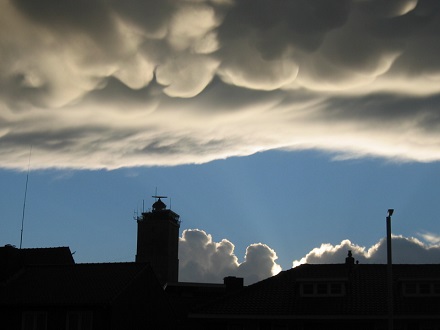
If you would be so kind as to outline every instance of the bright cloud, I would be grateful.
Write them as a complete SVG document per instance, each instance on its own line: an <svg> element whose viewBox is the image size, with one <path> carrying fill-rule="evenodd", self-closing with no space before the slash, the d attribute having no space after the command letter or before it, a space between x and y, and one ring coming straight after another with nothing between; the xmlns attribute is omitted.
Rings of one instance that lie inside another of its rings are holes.
<svg viewBox="0 0 440 330"><path fill-rule="evenodd" d="M275 251L266 245L261 243L250 245L246 250L244 261L240 263L238 258L234 253L234 245L229 241L224 239L219 242L213 242L212 236L201 230L184 230L180 239L179 246L179 256L180 266L179 281L186 282L208 282L221 283L226 276L237 276L245 278L245 284L250 284L271 276L276 274L282 269L275 261L277 258Z"/></svg>
<svg viewBox="0 0 440 330"><path fill-rule="evenodd" d="M421 238L429 244L435 245L439 245L440 243L440 235L435 233L428 232L424 231L426 232L418 233L418 234Z"/></svg>
<svg viewBox="0 0 440 330"><path fill-rule="evenodd" d="M219 242L213 241L212 236L204 231L196 229L184 230L179 242L179 255L180 267L179 280L183 282L201 282L222 283L224 277L229 276L243 277L246 285L254 283L277 274L282 270L280 265L276 263L277 255L275 251L265 244L259 243L248 245L244 259L241 263L234 251L235 245L227 239L223 239ZM357 262L364 264L385 264L387 260L387 253L386 240L385 238L368 248L360 246L347 239L336 245L324 243L319 247L314 248L301 259L293 261L292 268L304 263L315 264L344 263L349 249ZM423 236L425 243L415 237L393 236L392 243L393 263L402 264L440 263L440 252L439 235L430 233Z"/></svg>
<svg viewBox="0 0 440 330"><path fill-rule="evenodd" d="M351 0L279 1L155 1L151 0L103 1L49 1L6 0L0 4L0 167L26 169L29 147L33 149L32 168L109 168L199 163L276 148L325 150L344 158L372 156L404 161L440 161L440 142L438 138L440 95L440 48L433 46L440 43L440 7L437 2L420 0L360 1Z"/></svg>
<svg viewBox="0 0 440 330"><path fill-rule="evenodd" d="M387 251L386 240L382 239L377 243L369 248L359 246L348 240L344 240L339 244L335 245L329 244L322 244L319 248L315 248L302 258L293 262L293 268L304 263L344 263L348 250L351 250L354 258L361 263L387 263ZM431 244L430 239L437 235L429 234L427 241L429 243L424 243L414 237L392 236L392 253L393 263L408 264L440 263L440 246L437 240L436 244Z"/></svg>

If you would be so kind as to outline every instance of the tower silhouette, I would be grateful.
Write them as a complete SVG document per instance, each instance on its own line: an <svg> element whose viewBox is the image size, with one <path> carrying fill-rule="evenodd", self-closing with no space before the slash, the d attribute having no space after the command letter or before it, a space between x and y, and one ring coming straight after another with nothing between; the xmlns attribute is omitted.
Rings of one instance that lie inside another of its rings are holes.
<svg viewBox="0 0 440 330"><path fill-rule="evenodd" d="M143 212L141 217L137 218L138 229L136 262L149 262L156 274L160 282L163 284L170 282L178 282L178 276L179 263L178 254L178 248L180 221L180 216L166 207L166 205L161 199L167 197L163 196L151 196L158 199L153 203L151 212Z"/></svg>

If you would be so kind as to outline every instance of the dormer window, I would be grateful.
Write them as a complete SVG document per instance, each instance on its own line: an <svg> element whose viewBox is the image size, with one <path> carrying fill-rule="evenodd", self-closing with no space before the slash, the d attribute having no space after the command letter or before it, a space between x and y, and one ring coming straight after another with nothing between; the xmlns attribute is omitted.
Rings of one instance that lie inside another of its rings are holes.
<svg viewBox="0 0 440 330"><path fill-rule="evenodd" d="M300 294L303 296L321 296L319 297L328 296L340 296L345 295L345 282L341 281L323 281L305 281L300 283Z"/></svg>

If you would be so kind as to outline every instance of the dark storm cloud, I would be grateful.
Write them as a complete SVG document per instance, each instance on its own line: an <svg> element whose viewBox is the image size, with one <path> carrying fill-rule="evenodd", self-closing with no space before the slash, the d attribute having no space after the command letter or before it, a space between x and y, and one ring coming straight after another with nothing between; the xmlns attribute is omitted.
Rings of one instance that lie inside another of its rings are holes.
<svg viewBox="0 0 440 330"><path fill-rule="evenodd" d="M325 110L318 115L328 121L356 121L360 120L373 123L378 122L379 117L382 123L377 123L384 127L388 127L392 126L397 117L401 122L418 120L421 128L428 132L438 130L440 122L440 112L431 111L434 108L438 108L440 104L440 95L435 95L427 96L423 98L401 95L384 94L380 95L371 95L354 98L334 98L330 100Z"/></svg>
<svg viewBox="0 0 440 330"><path fill-rule="evenodd" d="M78 0L74 2L66 0L42 0L37 2L26 0L15 0L11 3L16 6L19 10L33 20L41 24L54 29L56 28L68 31L83 31L89 34L97 37L102 36L106 36L113 31L113 24L110 18L110 12L107 5L102 1L96 1Z"/></svg>
<svg viewBox="0 0 440 330"><path fill-rule="evenodd" d="M379 156L398 160L435 161L440 159L440 142L437 137L440 82L440 7L437 0L278 0L193 0L171 1L135 0L124 1L108 0L54 1L9 0L0 2L0 149L1 167L24 168L27 163L25 151L33 144L35 167L111 168L145 165L170 165L202 162L276 148L295 149L316 148L349 157Z"/></svg>
<svg viewBox="0 0 440 330"><path fill-rule="evenodd" d="M175 9L174 1L165 0L161 1L149 0L132 0L122 1L114 0L109 2L112 8L124 19L132 23L142 31L143 30L153 34L161 33L161 31L165 29L171 15Z"/></svg>
<svg viewBox="0 0 440 330"><path fill-rule="evenodd" d="M291 46L310 51L316 50L322 43L327 32L341 26L347 21L351 2L343 0L293 1L272 1L260 0L256 1L246 0L237 2L235 7L227 14L223 24L219 29L219 39L224 46L222 49L232 57L238 55L232 46L237 46L236 41L249 40L247 41L254 44L254 49L263 58L269 60L278 58L287 48Z"/></svg>

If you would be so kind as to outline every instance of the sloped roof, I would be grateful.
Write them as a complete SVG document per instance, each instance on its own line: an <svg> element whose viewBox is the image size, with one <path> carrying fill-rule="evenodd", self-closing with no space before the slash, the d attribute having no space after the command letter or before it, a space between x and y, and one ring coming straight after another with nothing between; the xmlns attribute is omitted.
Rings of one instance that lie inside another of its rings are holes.
<svg viewBox="0 0 440 330"><path fill-rule="evenodd" d="M278 317L303 318L330 315L334 317L341 317L359 315L372 316L387 315L387 265L381 264L366 264L358 265L336 264L323 264L317 265L306 264L293 268L279 273L279 274L249 286L237 293L223 297L214 302L201 307L190 316L195 317L255 317ZM402 295L401 291L402 281L412 279L440 279L440 264L433 265L393 265L393 280L395 304L394 310L396 314L404 315L408 314L415 315L440 315L440 296L420 297L407 297ZM300 283L305 281L322 281L326 282L337 281L345 283L345 294L338 296L303 296L300 292Z"/></svg>
<svg viewBox="0 0 440 330"><path fill-rule="evenodd" d="M0 263L3 265L33 265L66 264L75 264L69 247L61 247L39 248L27 248L19 249L11 245L0 247Z"/></svg>
<svg viewBox="0 0 440 330"><path fill-rule="evenodd" d="M27 248L18 250L22 259L22 263L28 265L40 265L63 264L74 264L74 260L71 252L69 247L53 247L49 248Z"/></svg>
<svg viewBox="0 0 440 330"><path fill-rule="evenodd" d="M141 263L103 263L97 264L51 265L28 266L24 268L7 282L0 297L0 304L9 305L57 305L108 304L114 302L131 284L146 286L152 300L161 298L163 291L149 264ZM143 299L146 297L133 297L133 299Z"/></svg>
<svg viewBox="0 0 440 330"><path fill-rule="evenodd" d="M38 248L31 248L19 249L11 245L0 247L0 283L5 280L6 280L24 266L33 265L62 265L73 264L75 263L70 250L69 247Z"/></svg>

